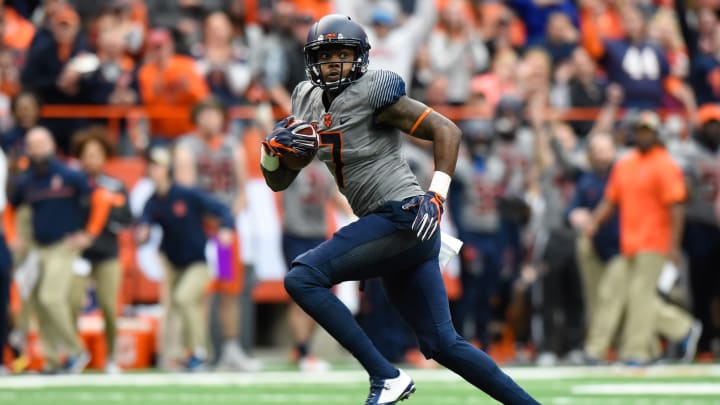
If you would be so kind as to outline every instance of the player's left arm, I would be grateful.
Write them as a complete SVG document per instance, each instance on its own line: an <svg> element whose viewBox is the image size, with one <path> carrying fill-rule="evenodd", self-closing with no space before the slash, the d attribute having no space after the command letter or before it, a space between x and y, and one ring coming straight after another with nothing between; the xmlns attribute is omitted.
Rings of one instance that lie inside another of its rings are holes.
<svg viewBox="0 0 720 405"><path fill-rule="evenodd" d="M420 240L429 240L439 228L441 217L444 211L444 203L447 196L458 157L461 135L461 131L452 121L418 101L404 95L383 109L376 117L376 123L380 125L390 125L420 139L433 141L435 170L431 183L426 194L415 198L403 205L403 209L409 210L417 207L417 214L411 228Z"/></svg>
<svg viewBox="0 0 720 405"><path fill-rule="evenodd" d="M433 142L435 170L443 172L449 176L453 175L458 156L461 137L461 131L452 121L421 102L406 96L402 96L394 103L390 105L377 115L375 120L377 124L392 126L415 137Z"/></svg>

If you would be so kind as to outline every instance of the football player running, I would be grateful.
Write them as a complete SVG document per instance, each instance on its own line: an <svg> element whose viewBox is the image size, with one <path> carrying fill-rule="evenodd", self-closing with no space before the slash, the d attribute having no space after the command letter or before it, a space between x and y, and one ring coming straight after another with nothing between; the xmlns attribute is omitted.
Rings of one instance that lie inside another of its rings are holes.
<svg viewBox="0 0 720 405"><path fill-rule="evenodd" d="M406 373L394 367L376 349L345 306L329 290L342 281L381 277L389 299L413 329L425 356L436 360L504 404L534 404L538 403L498 367L491 358L459 336L453 328L438 261L440 242L439 223L444 210L444 202L457 159L461 133L451 121L421 103L406 96L404 81L393 71L367 71L369 45L363 28L346 16L334 14L323 17L311 27L304 50L308 80L295 87L292 97L292 112L297 119L316 123L321 146L316 154L328 167L359 219L336 232L332 238L295 259L285 281L285 287L292 298L360 362L370 375L370 389L366 405L393 404L409 397L415 390L414 382ZM282 165L279 155L291 153L313 153L285 133L282 122L262 145L261 167L267 183L274 191L284 190L299 173ZM400 135L396 129L434 143L435 172L428 192L423 191L400 153Z"/></svg>

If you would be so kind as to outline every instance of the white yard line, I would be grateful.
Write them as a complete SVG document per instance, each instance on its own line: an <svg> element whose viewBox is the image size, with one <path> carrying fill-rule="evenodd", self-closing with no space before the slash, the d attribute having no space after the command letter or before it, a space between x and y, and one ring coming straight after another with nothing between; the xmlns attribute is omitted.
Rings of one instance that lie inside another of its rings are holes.
<svg viewBox="0 0 720 405"><path fill-rule="evenodd" d="M634 383L612 384L590 384L576 385L572 386L571 391L574 394L596 394L617 396L618 395L704 395L720 395L720 384L706 383Z"/></svg>
<svg viewBox="0 0 720 405"><path fill-rule="evenodd" d="M31 375L13 376L0 378L0 389L27 389L49 387L60 387L167 386L187 385L192 386L239 386L262 385L315 384L333 384L366 383L368 374L359 370L325 372L323 373L302 373L295 371L278 371L251 373L128 373L117 375L94 374L45 376L41 375ZM660 366L641 369L621 367L568 367L546 368L506 368L505 371L514 378L521 380L555 380L603 377L675 377L679 376L694 377L720 378L720 365L693 365L691 366ZM460 381L460 377L447 370L407 370L416 382L447 382Z"/></svg>

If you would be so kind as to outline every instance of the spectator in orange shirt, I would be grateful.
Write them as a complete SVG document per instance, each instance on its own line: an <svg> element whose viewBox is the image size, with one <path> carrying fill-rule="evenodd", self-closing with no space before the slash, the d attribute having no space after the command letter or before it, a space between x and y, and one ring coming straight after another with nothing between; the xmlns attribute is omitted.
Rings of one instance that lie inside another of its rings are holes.
<svg viewBox="0 0 720 405"><path fill-rule="evenodd" d="M35 34L35 27L28 21L24 18L14 9L7 6L0 8L0 31L2 34L2 41L4 46L17 51L25 52L28 48Z"/></svg>
<svg viewBox="0 0 720 405"><path fill-rule="evenodd" d="M330 0L292 0L298 10L308 10L312 12L312 17L315 22L325 15L332 13L334 10L334 1Z"/></svg>
<svg viewBox="0 0 720 405"><path fill-rule="evenodd" d="M658 139L659 118L653 111L642 111L634 124L635 150L629 153L614 166L607 185L604 198L594 212L585 232L589 238L593 237L599 225L609 218L616 208L620 212L620 243L621 257L610 264L599 285L597 311L593 315L585 350L591 360L603 358L614 335L621 316L625 311L625 321L620 343L619 358L629 364L644 364L653 360L651 352L656 332L681 345L682 359L689 362L693 359L702 326L684 311L663 301L657 292L658 280L665 264L670 262L677 266L680 262L680 246L684 220L684 203L687 193L682 172Z"/></svg>
<svg viewBox="0 0 720 405"><path fill-rule="evenodd" d="M142 103L152 111L163 112L172 110L172 107L180 107L182 111L177 111L177 115L166 118L155 118L150 120L150 135L155 142L171 141L180 135L190 132L194 127L190 119L190 110L193 105L208 96L208 88L193 59L189 57L176 54L173 41L169 31L165 29L155 29L150 32L148 40L148 47L145 62L138 72L139 89Z"/></svg>

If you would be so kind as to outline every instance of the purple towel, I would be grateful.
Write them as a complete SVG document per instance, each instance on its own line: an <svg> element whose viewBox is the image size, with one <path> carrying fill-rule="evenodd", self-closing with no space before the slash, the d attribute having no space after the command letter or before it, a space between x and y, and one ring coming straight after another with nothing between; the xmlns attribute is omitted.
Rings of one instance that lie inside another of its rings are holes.
<svg viewBox="0 0 720 405"><path fill-rule="evenodd" d="M213 238L216 247L217 257L217 276L218 280L225 281L232 280L233 276L233 251L232 246L224 246L219 242L217 238Z"/></svg>

